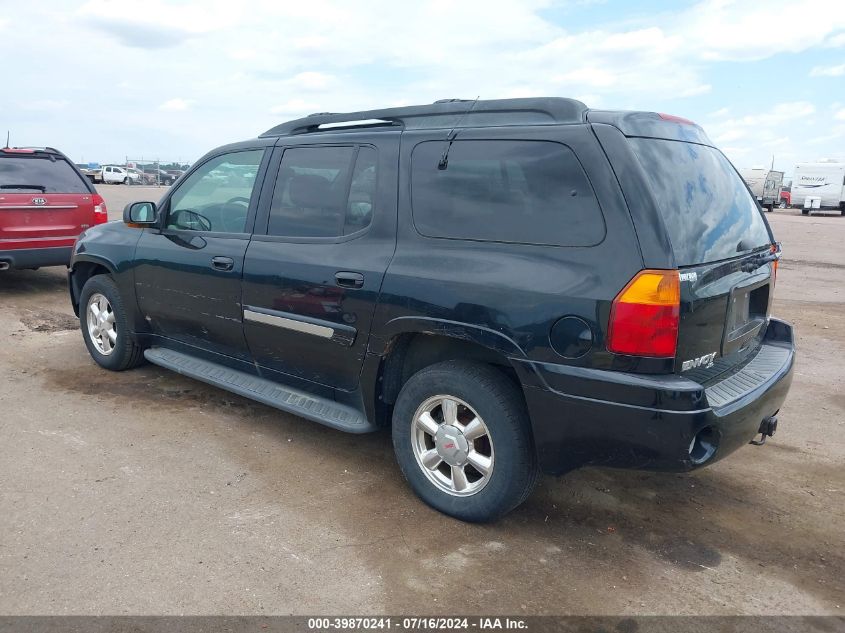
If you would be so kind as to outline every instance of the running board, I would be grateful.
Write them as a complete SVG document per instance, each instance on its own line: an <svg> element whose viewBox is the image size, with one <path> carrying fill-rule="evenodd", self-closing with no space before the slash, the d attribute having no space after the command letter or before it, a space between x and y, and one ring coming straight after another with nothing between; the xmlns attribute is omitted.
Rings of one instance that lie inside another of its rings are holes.
<svg viewBox="0 0 845 633"><path fill-rule="evenodd" d="M144 351L145 358L150 362L184 375L227 390L242 396L342 431L353 433L363 433L375 431L377 427L369 422L360 411L335 401L292 389L281 384L166 348L154 347Z"/></svg>

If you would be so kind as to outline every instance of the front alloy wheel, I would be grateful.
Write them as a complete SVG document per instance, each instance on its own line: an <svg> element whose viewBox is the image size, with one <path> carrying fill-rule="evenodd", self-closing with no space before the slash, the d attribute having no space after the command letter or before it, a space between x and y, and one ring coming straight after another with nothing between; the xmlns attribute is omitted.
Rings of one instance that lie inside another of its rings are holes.
<svg viewBox="0 0 845 633"><path fill-rule="evenodd" d="M88 329L90 339L96 350L102 355L107 356L113 352L117 339L114 310L106 297L99 293L94 293L89 299L86 312Z"/></svg>
<svg viewBox="0 0 845 633"><path fill-rule="evenodd" d="M457 496L468 496L479 492L489 481L492 475L494 463L493 446L488 428L481 417L466 402L453 396L437 395L423 402L415 413L411 439L413 451L419 466L430 481L446 493Z"/></svg>
<svg viewBox="0 0 845 633"><path fill-rule="evenodd" d="M132 334L127 315L118 287L109 275L102 274L91 277L84 284L79 297L79 321L86 347L96 363L109 370L120 371L134 367L143 362L143 351Z"/></svg>

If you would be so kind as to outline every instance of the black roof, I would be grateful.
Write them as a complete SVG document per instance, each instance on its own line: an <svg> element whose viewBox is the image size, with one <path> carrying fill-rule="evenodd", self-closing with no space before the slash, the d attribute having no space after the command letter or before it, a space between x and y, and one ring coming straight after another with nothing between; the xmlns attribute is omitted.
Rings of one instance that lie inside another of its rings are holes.
<svg viewBox="0 0 845 633"><path fill-rule="evenodd" d="M347 113L319 113L280 124L263 133L261 137L282 136L322 131L367 127L399 127L403 129L430 129L460 127L485 127L518 125L573 124L586 122L587 106L579 101L567 98L550 97L546 98L523 98L491 100L467 100L453 99L438 101L432 104L362 111Z"/></svg>

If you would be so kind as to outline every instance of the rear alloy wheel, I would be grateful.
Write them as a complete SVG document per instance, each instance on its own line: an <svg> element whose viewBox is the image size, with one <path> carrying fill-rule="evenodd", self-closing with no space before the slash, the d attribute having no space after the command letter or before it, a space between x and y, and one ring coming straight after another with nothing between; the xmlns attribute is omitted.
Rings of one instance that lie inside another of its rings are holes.
<svg viewBox="0 0 845 633"><path fill-rule="evenodd" d="M492 475L494 463L493 449L489 430L480 416L463 400L451 396L437 395L423 402L414 415L414 424L412 428L412 447L416 460L422 471L435 486L450 494L458 496L469 496L481 490L489 481Z"/></svg>
<svg viewBox="0 0 845 633"><path fill-rule="evenodd" d="M114 281L108 275L95 275L86 282L80 295L79 310L79 318L85 344L92 358L102 367L115 371L120 371L134 367L143 362L143 351L137 344L131 334L125 309L118 289Z"/></svg>
<svg viewBox="0 0 845 633"><path fill-rule="evenodd" d="M416 494L424 501L439 511L465 521L480 522L495 520L525 501L535 485L538 469L525 405L518 387L494 366L462 361L446 361L426 368L413 375L402 388L394 407L392 432L395 453L402 472Z"/></svg>

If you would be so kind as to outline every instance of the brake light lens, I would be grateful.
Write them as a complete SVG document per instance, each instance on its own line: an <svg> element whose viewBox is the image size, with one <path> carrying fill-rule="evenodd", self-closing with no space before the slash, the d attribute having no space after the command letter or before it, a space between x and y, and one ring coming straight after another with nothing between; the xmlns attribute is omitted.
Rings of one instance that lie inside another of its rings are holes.
<svg viewBox="0 0 845 633"><path fill-rule="evenodd" d="M94 225L105 223L108 221L107 208L104 199L98 194L93 194L94 210Z"/></svg>
<svg viewBox="0 0 845 633"><path fill-rule="evenodd" d="M680 283L678 270L643 270L638 273L614 299L611 310L608 332L607 347L611 353L648 357L673 358L676 354L680 307Z"/></svg>
<svg viewBox="0 0 845 633"><path fill-rule="evenodd" d="M684 125L697 125L696 123L688 119L679 116L668 114L662 113L658 113L659 118L665 121L672 122Z"/></svg>

